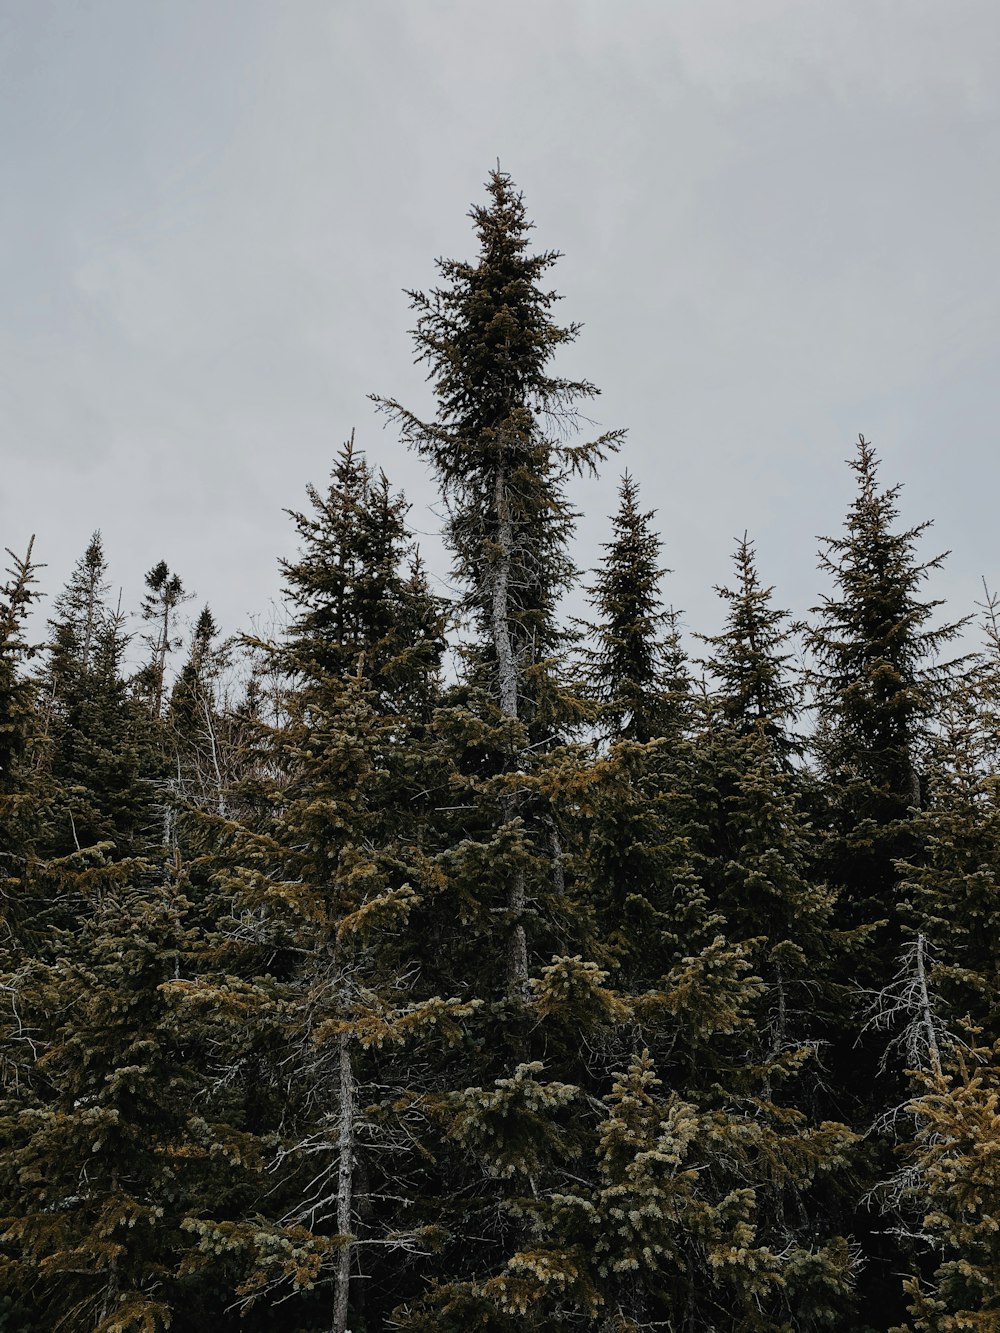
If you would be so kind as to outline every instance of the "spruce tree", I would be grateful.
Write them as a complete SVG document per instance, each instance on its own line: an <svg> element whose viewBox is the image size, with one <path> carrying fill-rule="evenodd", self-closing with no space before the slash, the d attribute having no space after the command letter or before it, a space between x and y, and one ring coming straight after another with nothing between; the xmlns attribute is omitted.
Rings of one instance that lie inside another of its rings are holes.
<svg viewBox="0 0 1000 1333"><path fill-rule="evenodd" d="M899 487L880 488L878 456L862 436L852 466L858 488L840 537L823 539L820 561L835 582L805 633L813 657L812 680L817 727L813 745L823 782L823 800L815 809L828 830L818 872L838 893L834 924L843 931L869 933L864 949L849 951L840 966L855 988L831 1023L829 1057L837 1111L859 1129L867 1129L906 1097L907 1080L898 1058L885 1059L885 1043L872 1022L877 997L893 985L904 943L899 862L920 857L920 814L926 804L928 753L935 715L946 696L954 665L939 661L939 654L960 630L960 624L934 624L940 602L921 596L924 583L942 566L944 554L921 562L916 551L929 523L900 530L897 524ZM859 1281L864 1308L873 1329L890 1324L904 1313L894 1275L910 1256L899 1234L877 1223L861 1198L891 1170L891 1146L884 1136L870 1135L859 1149L855 1166L860 1184L856 1203L845 1200L844 1225L854 1232L869 1260Z"/></svg>
<svg viewBox="0 0 1000 1333"><path fill-rule="evenodd" d="M235 907L230 955L244 980L221 984L231 1003L233 1058L244 1078L258 1079L254 1130L260 1153L274 1161L274 1187L257 1203L256 1216L230 1219L207 1212L189 1223L206 1248L230 1254L243 1270L237 1294L247 1311L285 1296L307 1317L338 1333L369 1319L378 1328L397 1297L392 1281L408 1251L422 1248L421 1225L399 1200L399 1183L413 1167L404 1109L414 1095L412 1046L420 1043L419 1068L442 1057L476 1006L433 990L433 964L417 920L425 893L434 894L436 875L419 844L434 761L425 756L430 706L435 696L443 641L443 607L426 589L405 523L406 504L370 468L352 441L338 454L327 493L310 488L311 511L293 515L301 542L299 556L284 565L291 619L284 641L265 646L284 676L281 717L261 744L265 775L256 812L220 825L223 847L216 859L219 888Z"/></svg>
<svg viewBox="0 0 1000 1333"><path fill-rule="evenodd" d="M113 844L117 855L130 855L139 850L150 833L154 816L147 758L148 741L141 708L133 700L124 660L129 641L122 610L108 605L107 568L99 533L95 533L55 603L49 626L52 640L39 677L46 708L46 740L41 759L51 781L52 831L46 854L60 855L99 844Z"/></svg>
<svg viewBox="0 0 1000 1333"><path fill-rule="evenodd" d="M8 1079L0 1097L0 1223L8 1259L5 1276L35 1328L86 1328L108 1333L155 1333L202 1328L199 1281L184 1281L181 1270L196 1241L181 1229L184 1217L207 1204L225 1208L228 1194L243 1185L245 1144L205 1116L209 1086L205 1025L179 1020L168 986L189 974L196 939L185 921L187 905L175 885L136 885L145 875L138 863L105 864L99 848L75 855L72 871L78 893L90 906L71 929L50 928L43 952L23 955L16 971L2 979L10 1003L2 1024L4 1041L20 1053L17 1079ZM62 888L72 868L56 862L38 874Z"/></svg>
<svg viewBox="0 0 1000 1333"><path fill-rule="evenodd" d="M887 1057L908 1066L912 1098L893 1120L899 1169L880 1190L912 1238L912 1261L904 1286L909 1297L910 1329L928 1333L951 1328L995 1326L999 1316L1000 1248L996 1245L998 1181L994 1163L1000 1099L1000 971L995 943L1000 926L997 869L1000 852L1000 809L996 792L1000 731L997 726L1000 675L995 602L986 595L987 646L940 707L925 769L926 805L915 818L917 849L910 859L898 862L903 927L907 941L900 977L882 998L879 1016L892 1037Z"/></svg>
<svg viewBox="0 0 1000 1333"><path fill-rule="evenodd" d="M714 701L727 725L740 737L760 733L779 759L784 760L799 748L792 731L801 704L801 691L789 675L791 633L788 612L773 606L773 587L764 587L758 571L754 546L745 533L736 545L733 560L736 578L733 586L718 586L715 590L727 605L726 623L720 635L704 637L710 651L705 664L715 682Z"/></svg>
<svg viewBox="0 0 1000 1333"><path fill-rule="evenodd" d="M145 576L147 591L143 596L142 619L150 623L150 631L143 637L151 653L139 681L147 698L151 717L157 722L161 719L167 694L166 685L167 660L170 653L181 646L182 638L178 635L176 622L180 607L190 599L179 576L171 572L166 562L161 559Z"/></svg>
<svg viewBox="0 0 1000 1333"><path fill-rule="evenodd" d="M12 862L18 855L15 849L20 839L15 831L19 822L19 797L25 784L25 775L20 767L37 724L34 683L28 678L25 667L36 650L25 640L25 623L39 594L36 589L36 565L32 562L33 537L23 558L8 549L7 554L12 562L7 581L0 590L0 830L5 863L0 869L4 875L13 874Z"/></svg>
<svg viewBox="0 0 1000 1333"><path fill-rule="evenodd" d="M461 605L477 622L488 668L484 702L504 727L498 738L502 768L509 772L524 768L528 738L541 743L566 723L552 692L548 662L560 641L555 608L574 571L566 549L574 518L564 487L569 474L591 468L620 437L612 432L589 444L567 445L561 438L576 419L575 404L598 393L592 384L551 375L548 365L558 349L577 337L579 325L559 326L550 314L557 295L540 284L559 256L555 251L528 253L530 225L524 205L509 176L498 169L487 180L488 202L470 212L480 245L476 261L439 260L445 285L428 293L410 293L418 317L414 335L418 361L425 362L436 394L437 416L428 422L394 401L378 400L401 426L404 439L433 465L448 509L447 533L464 593ZM508 894L507 989L514 1000L525 997L529 971L529 950L525 923L526 875L514 859ZM500 795L500 823L517 836L518 799L514 788Z"/></svg>
<svg viewBox="0 0 1000 1333"><path fill-rule="evenodd" d="M843 888L840 902L850 924L888 923L879 948L872 952L872 980L888 980L899 935L895 919L896 875L893 862L912 845L908 823L925 801L920 777L932 719L942 696L949 667L937 661L940 651L958 634L960 624L932 624L939 601L921 599L922 585L943 563L947 553L920 562L916 547L930 523L897 531L899 486L879 489L877 455L862 435L851 465L857 479L857 495L847 515L844 536L822 539L821 566L833 577L834 589L813 612L817 619L806 629L813 660L814 705L818 714L817 753L831 792L835 825L830 874Z"/></svg>
<svg viewBox="0 0 1000 1333"><path fill-rule="evenodd" d="M821 842L811 816L815 784L807 770L795 761L803 748L794 728L801 707L801 689L789 672L791 631L788 613L773 606L773 588L764 587L759 575L753 546L744 533L734 552L735 584L715 589L728 608L722 633L703 637L710 650L706 663L713 683L700 751L711 778L703 807L709 827L710 898L722 915L730 938L756 941L755 962L767 984L756 1019L763 1046L773 1054L797 1043L820 1041L832 1013L844 1002L834 975L846 947L861 948L868 935L838 936L832 930L837 891L823 882L820 865Z"/></svg>
<svg viewBox="0 0 1000 1333"><path fill-rule="evenodd" d="M621 480L612 540L604 545L607 556L589 593L597 617L592 629L594 644L585 658L585 674L599 701L610 732L615 738L644 742L667 733L678 709L669 675L677 676L676 637L668 634L668 616L663 607L659 586L665 571L659 566L661 540L651 526L656 512L640 510L638 486L627 472Z"/></svg>
<svg viewBox="0 0 1000 1333"><path fill-rule="evenodd" d="M555 613L574 571L567 549L574 520L566 486L573 473L592 468L620 439L614 432L587 444L567 443L580 404L598 392L589 382L558 377L551 360L580 330L552 318L557 295L542 283L558 254L532 251L525 205L507 175L497 169L487 181L488 200L471 212L479 246L473 261L439 260L444 285L428 293L411 293L417 359L426 365L437 403L433 418L424 419L395 401L379 400L409 443L431 463L443 494L462 612L476 635L462 653L463 677L435 724L450 754L449 797L432 832L443 882L440 900L449 902L462 930L444 936L439 968L467 997L485 1002L473 1026L475 1043L465 1069L455 1066L446 1100L437 1097L431 1118L445 1173L434 1183L438 1210L448 1236L429 1303L406 1310L406 1327L508 1326L489 1285L524 1228L510 1214L511 1197L563 1168L574 1137L567 1124L581 1104L574 1084L562 1075L578 1066L578 1055L564 1039L548 1047L536 1028L538 968L568 966L587 996L597 984L582 956L570 964L587 932L568 880L558 776L581 762L560 750L586 712L566 683L557 656L566 641ZM452 1201L465 1197L464 1217Z"/></svg>
<svg viewBox="0 0 1000 1333"><path fill-rule="evenodd" d="M282 566L294 616L282 662L288 672L306 679L354 675L359 669L375 688L386 707L427 706L426 683L435 680L443 646L443 620L440 606L429 592L426 578L406 526L407 501L392 491L383 472L377 476L355 444L353 433L336 457L326 495L309 486L310 511L291 513L301 543L301 557ZM418 697L406 694L416 688Z"/></svg>

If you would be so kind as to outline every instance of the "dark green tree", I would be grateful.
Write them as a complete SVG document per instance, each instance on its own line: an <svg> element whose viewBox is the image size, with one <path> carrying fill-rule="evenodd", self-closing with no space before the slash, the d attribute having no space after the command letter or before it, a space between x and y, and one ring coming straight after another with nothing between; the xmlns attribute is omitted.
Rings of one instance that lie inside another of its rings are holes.
<svg viewBox="0 0 1000 1333"><path fill-rule="evenodd" d="M7 864L0 866L2 874L12 873L11 860L19 855L14 849L21 839L16 830L20 821L20 798L27 783L27 776L21 766L37 723L35 683L27 677L26 665L36 651L25 638L26 621L39 595L35 586L37 566L32 561L33 537L23 558L7 550L12 564L8 571L8 580L0 590L0 835Z"/></svg>
<svg viewBox="0 0 1000 1333"><path fill-rule="evenodd" d="M151 654L140 676L139 684L147 698L151 717L157 722L161 719L168 694L166 686L168 657L183 641L177 630L177 619L180 607L190 599L179 576L171 572L165 561L161 560L150 569L145 578L147 590L143 597L142 619L150 624L150 631L143 636Z"/></svg>
<svg viewBox="0 0 1000 1333"><path fill-rule="evenodd" d="M521 1230L508 1211L510 1192L541 1180L571 1151L572 1133L562 1124L578 1094L561 1072L579 1064L577 1052L564 1064L551 1045L548 1059L532 1060L535 968L555 956L573 958L583 929L568 881L557 792L567 759L559 749L586 714L583 702L568 688L557 658L567 639L557 619L557 605L574 572L567 548L575 517L566 488L573 473L592 469L620 437L616 432L586 444L567 443L580 404L597 394L593 384L553 374L551 360L580 330L552 318L557 295L543 283L558 254L532 251L525 207L508 176L497 169L487 181L488 202L471 210L479 248L473 261L439 261L444 284L428 294L412 293L417 359L425 364L435 393L436 413L427 421L395 401L379 400L412 446L431 463L442 491L462 610L476 635L463 654L464 677L435 722L450 755L449 798L434 831L443 894L462 929L444 936L438 967L459 983L455 993L485 1002L477 1016L476 1059L451 1071L432 1117L444 1170L432 1186L449 1238L438 1268L441 1281L427 1307L407 1310L413 1328L448 1317L443 1327L507 1327L507 1318L484 1286ZM463 1217L449 1200L467 1199Z"/></svg>
<svg viewBox="0 0 1000 1333"><path fill-rule="evenodd" d="M457 575L465 590L463 606L474 614L492 658L492 693L505 717L530 721L539 706L533 677L561 640L555 617L558 600L574 572L566 548L575 517L564 490L568 475L592 468L621 435L612 432L589 444L569 445L561 441L576 419L576 404L597 394L592 384L551 375L548 365L558 349L577 338L579 325L558 326L550 315L557 296L541 282L559 256L557 252L528 253L530 228L522 199L505 173L496 170L487 183L489 203L471 210L480 248L476 262L444 260L438 263L446 285L427 294L410 293L418 318L414 333L418 361L426 362L437 400L437 417L426 422L394 401L377 400L402 427L405 439L432 463L448 507L447 535L455 555Z"/></svg>
<svg viewBox="0 0 1000 1333"><path fill-rule="evenodd" d="M735 581L733 586L717 586L716 591L727 605L726 623L721 634L704 638L710 650L705 664L715 683L714 701L727 725L740 737L759 733L767 740L777 758L784 760L800 748L792 732L801 704L801 688L789 673L791 633L788 612L773 606L773 587L765 587L760 578L753 544L744 533L734 552Z"/></svg>
<svg viewBox="0 0 1000 1333"><path fill-rule="evenodd" d="M298 557L284 565L291 621L283 641L263 645L284 679L279 719L259 740L265 778L250 816L221 821L222 848L215 859L221 899L233 904L228 978L190 989L188 1002L197 1009L216 986L227 996L233 1022L230 1065L257 1106L253 1118L258 1151L273 1163L273 1186L249 1216L233 1219L207 1211L189 1223L207 1251L229 1254L243 1271L237 1295L247 1311L290 1296L302 1316L338 1333L369 1319L378 1328L397 1297L393 1278L408 1252L422 1248L421 1225L399 1205L400 1182L412 1168L412 1150L400 1110L414 1094L412 1046L419 1041L423 1066L462 1037L462 1023L476 1007L433 989L434 962L418 921L424 897L435 892L436 874L420 844L434 765L425 754L443 647L444 607L427 589L405 523L406 503L372 472L352 441L338 455L327 494L310 489L311 513L293 515L301 538Z"/></svg>
<svg viewBox="0 0 1000 1333"><path fill-rule="evenodd" d="M960 624L933 625L940 601L921 598L922 585L942 564L945 554L921 562L915 552L930 523L897 530L899 486L881 490L878 483L878 458L862 436L852 463L858 488L841 537L822 538L821 565L833 578L834 589L814 611L815 621L805 630L813 658L814 706L818 716L816 751L831 794L834 824L828 873L841 888L841 908L850 925L887 921L879 946L870 951L872 982L889 980L899 936L895 916L897 874L894 862L912 848L911 817L924 803L921 772L935 711L943 697L950 666L939 661L940 652L959 632Z"/></svg>
<svg viewBox="0 0 1000 1333"><path fill-rule="evenodd" d="M563 444L566 429L575 423L576 404L598 393L592 384L551 375L548 366L558 349L577 337L579 325L558 326L550 315L557 296L541 282L559 256L553 251L528 252L530 228L522 198L506 174L496 169L486 183L490 201L471 212L480 247L476 261L439 260L445 285L427 294L410 293L418 317L414 335L418 360L426 363L436 396L437 417L426 422L395 401L378 401L401 426L404 438L432 463L448 509L447 536L455 556L456 574L464 589L461 606L476 619L489 672L482 701L506 726L499 762L508 772L523 769L529 736L538 744L567 722L554 697L550 657L562 640L556 621L556 604L574 571L566 548L575 517L565 492L569 475L590 468L620 439L614 432L586 445ZM525 995L529 969L525 919L526 893L524 871L514 866L508 894L508 988L512 996ZM518 796L511 790L500 797L500 824L519 837Z"/></svg>
<svg viewBox="0 0 1000 1333"><path fill-rule="evenodd" d="M107 569L99 534L95 533L54 606L54 615L49 622L51 641L39 679L45 706L46 742L39 756L50 781L51 828L47 845L39 849L42 855L60 855L99 844L113 844L117 855L134 855L150 835L155 817L146 753L149 745L142 710L133 700L123 661L129 642L120 608L112 608L107 601Z"/></svg>
<svg viewBox="0 0 1000 1333"><path fill-rule="evenodd" d="M916 549L930 524L901 529L897 524L899 486L882 489L878 481L879 462L870 444L861 436L851 465L858 485L841 537L824 538L819 563L833 577L833 590L816 609L805 636L812 655L812 701L818 721L813 746L823 784L815 816L826 831L818 873L838 894L834 925L845 932L869 932L866 948L848 953L838 969L855 987L829 1027L828 1065L836 1112L864 1131L907 1097L904 1064L893 1054L886 1060L885 1041L872 1021L873 1007L894 981L904 943L899 862L920 859L921 824L917 816L927 803L927 761L935 717L949 691L955 666L940 660L941 652L959 632L960 624L935 624L939 601L922 596L924 583L942 566L944 554L921 562ZM857 1200L844 1199L844 1227L855 1234L868 1260L860 1279L861 1304L872 1329L899 1321L904 1311L894 1274L914 1257L896 1229L876 1224L863 1196L891 1171L891 1144L886 1135L870 1134L856 1154Z"/></svg>
<svg viewBox="0 0 1000 1333"><path fill-rule="evenodd" d="M427 708L432 698L443 648L444 618L440 601L433 597L406 525L407 501L392 491L384 474L376 475L355 444L353 434L337 455L326 495L309 486L310 511L292 514L301 545L300 559L282 564L294 617L281 664L292 675L310 679L354 675L360 670L381 696L385 706Z"/></svg>
<svg viewBox="0 0 1000 1333"><path fill-rule="evenodd" d="M584 673L598 700L611 736L641 742L676 732L681 724L687 681L675 620L663 607L659 586L665 572L659 565L661 541L651 525L656 511L643 512L639 506L638 486L627 472L622 478L612 540L604 545L607 556L589 593L597 618L591 629L593 645L585 657Z"/></svg>

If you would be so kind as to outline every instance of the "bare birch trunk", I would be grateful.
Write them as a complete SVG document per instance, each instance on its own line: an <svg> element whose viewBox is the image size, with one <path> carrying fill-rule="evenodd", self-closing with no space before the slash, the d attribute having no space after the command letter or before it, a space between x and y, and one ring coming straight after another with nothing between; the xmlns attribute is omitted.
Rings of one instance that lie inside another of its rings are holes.
<svg viewBox="0 0 1000 1333"><path fill-rule="evenodd" d="M348 1034L342 1032L339 1042L339 1072L340 1122L338 1142L337 1229L341 1237L352 1236L352 1191L355 1141L355 1088ZM334 1317L331 1333L347 1333L351 1271L354 1245L353 1238L343 1244L338 1252L335 1282Z"/></svg>
<svg viewBox="0 0 1000 1333"><path fill-rule="evenodd" d="M510 580L514 543L514 531L507 490L507 471L502 466L498 471L495 486L495 499L498 522L498 541L499 553L493 562L492 613L492 640L497 659L500 705L503 715L513 720L518 718L518 679L509 623L510 603ZM527 988L528 972L526 936L522 916L526 903L525 873L519 869L513 874L508 903L513 921L508 949L508 993L512 998L523 999ZM516 816L516 796L510 794L502 798L501 807L504 822L509 824Z"/></svg>

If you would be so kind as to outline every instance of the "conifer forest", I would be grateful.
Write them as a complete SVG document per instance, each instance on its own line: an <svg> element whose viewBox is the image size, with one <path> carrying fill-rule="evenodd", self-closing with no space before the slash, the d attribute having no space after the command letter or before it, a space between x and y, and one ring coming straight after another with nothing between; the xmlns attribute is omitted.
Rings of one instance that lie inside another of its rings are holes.
<svg viewBox="0 0 1000 1333"><path fill-rule="evenodd" d="M437 483L456 596L444 598L422 564L403 498L377 464L378 441L351 436L293 515L297 554L283 564L286 621L273 631L225 638L185 589L211 580L153 553L142 606L121 607L98 529L62 589L43 587L44 550L11 550L0 597L0 1329L5 1333L548 1333L903 1333L1000 1330L1000 617L994 598L952 611L935 594L943 558L866 438L843 442L855 489L841 529L820 541L816 605L800 624L785 610L747 535L736 544L714 634L683 634L661 562L662 535L642 493L642 457L617 430L589 439L584 412L598 387L560 376L560 351L579 327L559 320L551 272L560 255L537 246L521 194L498 167L472 217L471 259L439 261L439 287L411 294L414 355L428 375L434 410L421 414L391 396L374 398L390 434L422 458ZM574 568L574 477L598 471L607 483L611 526L596 570ZM587 587L587 617L565 615L564 592Z"/></svg>

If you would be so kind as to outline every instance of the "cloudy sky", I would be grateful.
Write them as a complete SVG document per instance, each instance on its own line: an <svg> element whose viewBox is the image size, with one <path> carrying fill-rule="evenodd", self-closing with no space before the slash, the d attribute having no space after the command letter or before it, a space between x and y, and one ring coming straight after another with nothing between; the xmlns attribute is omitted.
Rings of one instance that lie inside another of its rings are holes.
<svg viewBox="0 0 1000 1333"><path fill-rule="evenodd" d="M566 253L554 273L564 316L586 326L561 369L590 378L604 391L594 410L601 427L628 427L628 443L601 483L579 487L581 562L596 560L621 466L633 471L663 530L669 598L697 631L718 628L712 585L727 578L732 540L746 529L757 540L762 573L797 614L817 600L816 534L837 531L852 492L846 459L859 430L875 441L886 481L901 481L904 520L936 519L925 553L954 549L934 590L967 611L983 578L1000 586L997 351L1000 340L1000 9L995 0L448 0L0 0L0 420L0 545L22 550L33 531L47 589L57 591L95 528L102 528L115 582L135 605L146 569L163 557L233 631L278 595L277 557L292 550L286 508L300 506L306 482L324 483L333 451L349 432L407 493L434 567L444 577L431 479L376 415L366 395L376 391L424 408L428 390L412 364L406 289L433 285L435 256L472 256L468 209L497 158L523 190L540 244Z"/></svg>

